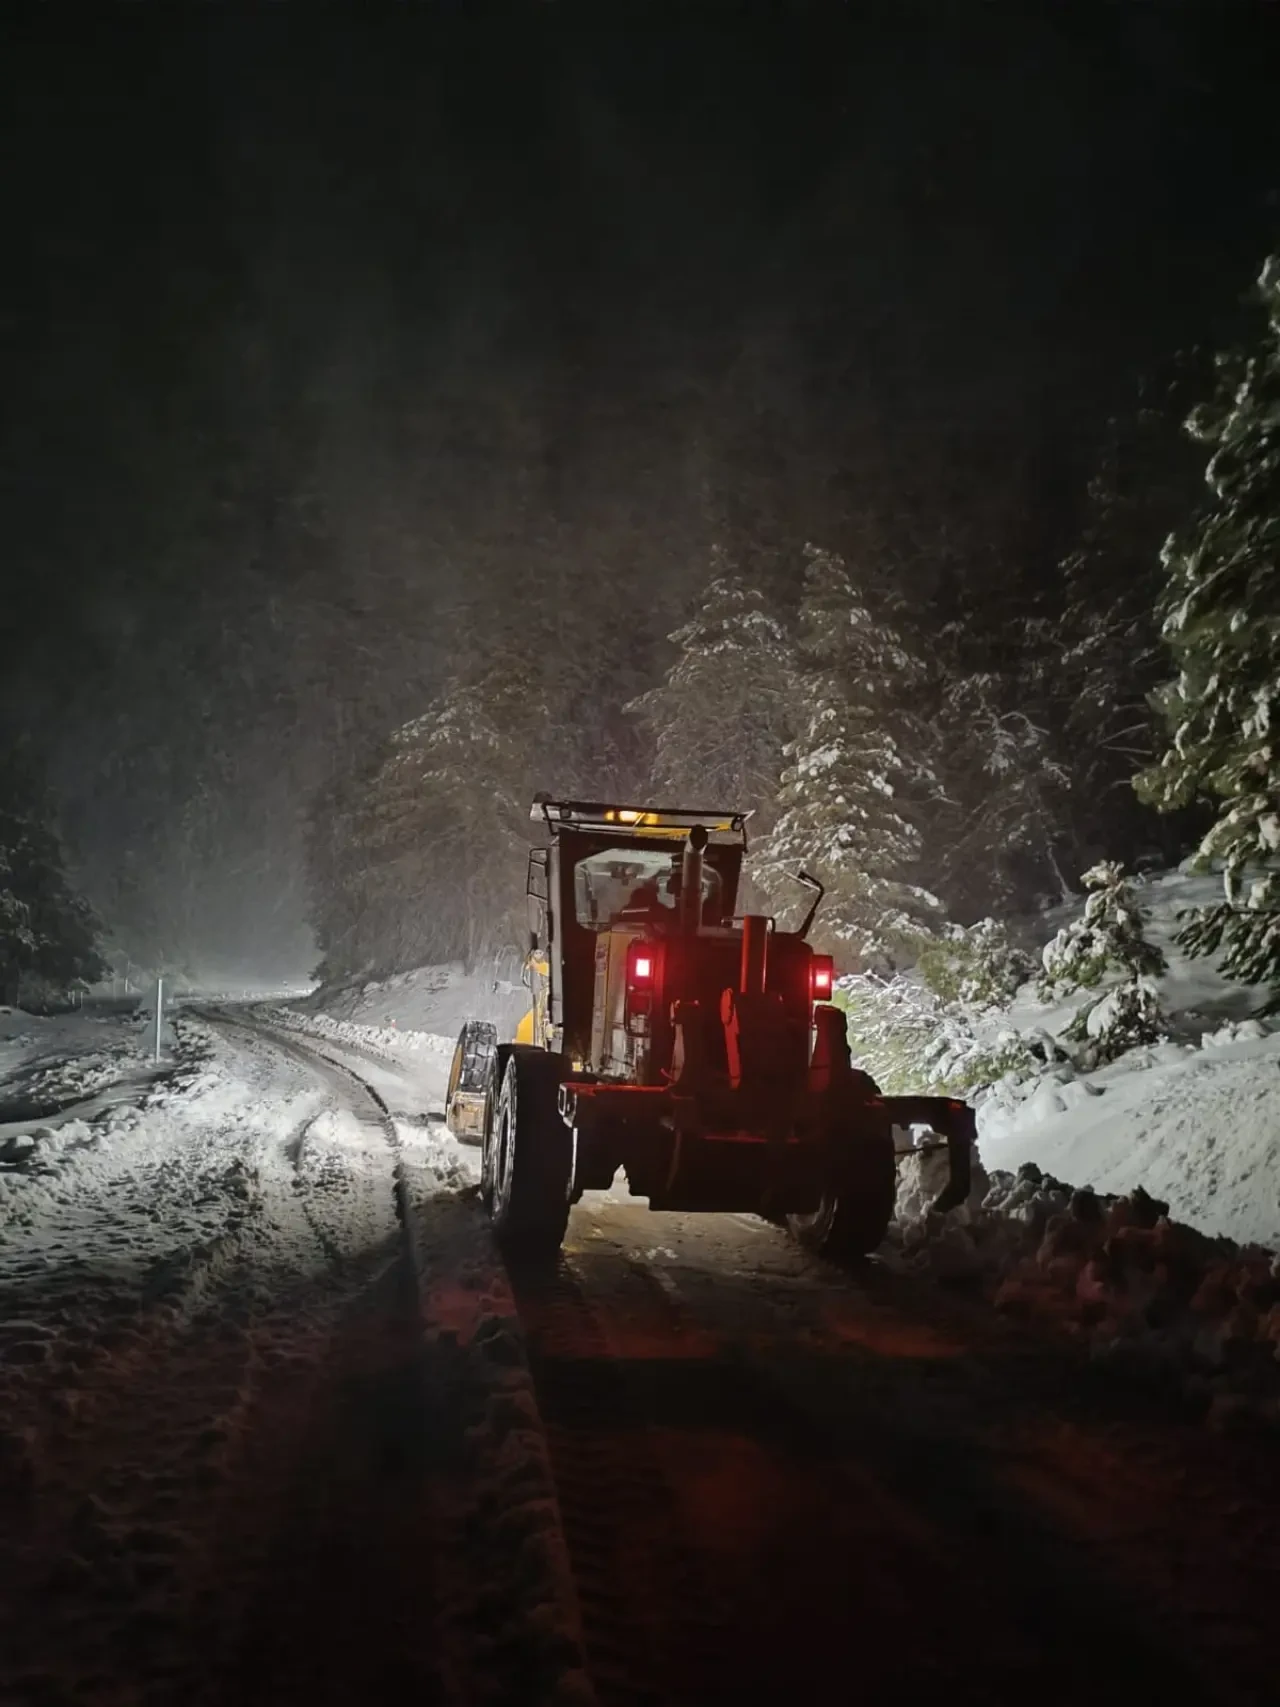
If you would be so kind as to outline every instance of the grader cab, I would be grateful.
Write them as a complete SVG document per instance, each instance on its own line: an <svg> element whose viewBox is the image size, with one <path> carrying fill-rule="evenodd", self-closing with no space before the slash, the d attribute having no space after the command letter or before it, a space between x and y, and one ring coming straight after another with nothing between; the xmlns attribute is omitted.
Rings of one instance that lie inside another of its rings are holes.
<svg viewBox="0 0 1280 1707"><path fill-rule="evenodd" d="M608 1188L622 1168L631 1192L656 1210L753 1212L788 1224L796 1237L826 1256L852 1257L872 1251L884 1238L896 1196L894 1129L925 1123L948 1140L952 1177L936 1208L957 1205L968 1194L973 1115L964 1104L937 1097L883 1097L871 1078L851 1065L843 1012L832 1004L834 964L806 942L822 887L802 873L816 896L800 929L784 932L767 916L736 912L746 837L746 815L734 812L630 808L538 798L531 813L548 837L529 860L530 945L526 971L532 1004L512 1043L499 1043L493 1026L469 1021L455 1051L445 1118L457 1138L482 1144L482 1192L501 1244L514 1253L547 1258L561 1245L570 1206L588 1190Z"/></svg>

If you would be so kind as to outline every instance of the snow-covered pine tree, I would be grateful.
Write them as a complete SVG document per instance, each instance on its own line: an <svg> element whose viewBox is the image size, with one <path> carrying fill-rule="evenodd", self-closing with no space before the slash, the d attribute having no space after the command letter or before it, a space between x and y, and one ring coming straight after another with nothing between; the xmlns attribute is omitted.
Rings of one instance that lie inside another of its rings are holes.
<svg viewBox="0 0 1280 1707"><path fill-rule="evenodd" d="M475 661L471 675L449 680L421 714L395 730L355 773L338 774L312 804L307 862L313 893L312 921L324 955L318 973L327 978L370 972L380 974L456 959L469 963L518 948L523 940L524 857L530 840L529 804L553 745L548 738L548 710L535 659L502 652ZM554 770L546 779L552 788L567 780Z"/></svg>
<svg viewBox="0 0 1280 1707"><path fill-rule="evenodd" d="M1013 941L1005 925L989 916L968 927L948 923L923 946L916 969L929 989L943 1002L981 1010L1007 1007L1022 984L1031 976L1033 965L1030 956Z"/></svg>
<svg viewBox="0 0 1280 1707"><path fill-rule="evenodd" d="M1213 450L1204 473L1210 496L1194 523L1169 538L1162 554L1168 580L1162 600L1162 635L1179 673L1156 696L1172 739L1160 759L1134 782L1141 798L1164 811L1204 798L1218 801L1218 817L1199 845L1203 866L1222 865L1224 900L1192 914L1179 939L1193 953L1223 952L1222 970L1243 982L1272 985L1271 1009L1280 1006L1280 757L1276 736L1280 723L1280 252L1266 260L1257 284L1267 323L1255 346L1220 356L1218 394L1190 414L1187 431Z"/></svg>
<svg viewBox="0 0 1280 1707"><path fill-rule="evenodd" d="M1058 862L1066 817L1067 773L1054 755L1047 730L1017 704L1022 681L990 670L969 670L948 675L937 714L937 763L941 781L940 804L932 815L939 847L938 864L948 904L962 915L975 907L1014 908L1034 884L1050 883L1063 899L1070 893Z"/></svg>
<svg viewBox="0 0 1280 1707"><path fill-rule="evenodd" d="M797 869L807 866L827 884L828 892L819 919L817 936L864 970L892 966L940 908L936 898L905 875L922 850L908 801L931 787L924 732L910 710L910 698L922 672L897 635L874 618L840 556L808 544L804 594L799 613L799 666L796 677L798 734L787 746L776 824L752 849L751 873L783 921L795 921L808 902L794 879Z"/></svg>
<svg viewBox="0 0 1280 1707"><path fill-rule="evenodd" d="M1076 546L1057 566L1062 609L1053 613L1037 655L1039 681L1054 708L1072 795L1070 818L1076 844L1088 864L1105 848L1113 858L1163 849L1172 860L1187 827L1177 822L1162 823L1143 808L1131 789L1134 771L1153 762L1160 745L1159 720L1150 699L1166 672L1156 607L1163 583L1159 547L1194 502L1200 471L1181 425L1192 400L1203 388L1205 362L1195 350L1181 354L1142 381L1135 404L1107 422L1098 464L1088 486L1084 523Z"/></svg>
<svg viewBox="0 0 1280 1707"><path fill-rule="evenodd" d="M410 966L428 959L432 936L447 940L451 953L471 963L482 953L518 943L531 791L523 742L532 729L516 727L489 690L455 681L448 684L422 715L395 731L365 801L364 838L369 853L371 894L401 914L395 959ZM427 897L435 919L413 918Z"/></svg>
<svg viewBox="0 0 1280 1707"><path fill-rule="evenodd" d="M767 827L773 811L793 707L794 660L790 641L782 623L770 612L761 593L735 572L722 546L712 547L711 577L691 618L668 636L680 651L661 683L628 703L625 709L645 722L654 742L650 784L661 803L753 809L757 828Z"/></svg>
<svg viewBox="0 0 1280 1707"><path fill-rule="evenodd" d="M1103 861L1083 873L1081 880L1088 893L1083 914L1062 928L1042 950L1041 1000L1054 1001L1078 991L1095 989L1112 973L1119 981L1078 1013L1067 1034L1092 1045L1098 1060L1111 1059L1134 1044L1154 1042L1167 1033L1153 978L1167 968L1163 952L1145 938L1143 913L1118 862Z"/></svg>
<svg viewBox="0 0 1280 1707"><path fill-rule="evenodd" d="M93 982L105 976L108 969L97 948L98 923L88 905L72 888L65 875L63 850L52 824L49 804L27 765L15 753L0 761L0 999L17 1000L25 977L32 975L50 990L62 990L75 981Z"/></svg>

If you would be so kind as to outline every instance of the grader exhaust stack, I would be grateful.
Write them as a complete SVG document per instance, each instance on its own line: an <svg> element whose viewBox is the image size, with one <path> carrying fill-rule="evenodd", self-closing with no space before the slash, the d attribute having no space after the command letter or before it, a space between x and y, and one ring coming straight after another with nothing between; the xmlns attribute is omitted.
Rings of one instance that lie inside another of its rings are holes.
<svg viewBox="0 0 1280 1707"><path fill-rule="evenodd" d="M682 932L687 936L696 935L702 921L702 897L704 854L709 835L703 825L695 825L690 831L683 853L681 879L681 902L680 915Z"/></svg>

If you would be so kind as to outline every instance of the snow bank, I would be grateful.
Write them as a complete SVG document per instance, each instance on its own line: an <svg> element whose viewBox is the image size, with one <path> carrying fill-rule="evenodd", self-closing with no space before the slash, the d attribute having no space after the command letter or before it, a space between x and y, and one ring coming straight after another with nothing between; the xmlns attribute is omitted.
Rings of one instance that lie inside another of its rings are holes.
<svg viewBox="0 0 1280 1707"><path fill-rule="evenodd" d="M1280 1248L1280 1035L1258 1037L1220 1029L1199 1048L1175 1042L1131 1052L1107 1068L1078 1078L1065 1063L1034 1079L1001 1081L978 1109L979 1148L987 1167L1011 1170L1025 1162L1103 1192L1124 1193L1140 1186L1169 1203L1175 1215L1203 1232Z"/></svg>
<svg viewBox="0 0 1280 1707"><path fill-rule="evenodd" d="M466 1021L475 1017L496 1024L500 1040L510 1040L521 1017L529 1009L528 993L520 981L520 968L513 962L497 962L485 970L467 971L459 964L423 967L378 981L361 981L326 987L294 1005L295 1009L378 1029L410 1030L455 1039Z"/></svg>
<svg viewBox="0 0 1280 1707"><path fill-rule="evenodd" d="M452 1443L452 1474L438 1479L437 1546L449 1562L438 1626L445 1650L442 1669L461 1699L482 1687L484 1699L548 1701L590 1707L595 1698L585 1665L581 1616L523 1329L507 1275L494 1245L490 1224L475 1190L414 1201L414 1254L426 1340L425 1365L442 1439Z"/></svg>
<svg viewBox="0 0 1280 1707"><path fill-rule="evenodd" d="M1231 983L1221 976L1212 960L1191 960L1175 943L1179 912L1219 898L1219 879L1174 871L1133 884L1135 896L1148 915L1144 932L1165 954L1169 969L1154 980L1172 1034L1168 1042L1132 1049L1106 1067L1083 1073L1061 1058L1039 1072L1010 1074L977 1098L980 1153L988 1168L1011 1171L1026 1163L1100 1192L1124 1194L1141 1187L1169 1204L1173 1216L1204 1233L1280 1248L1280 1036L1253 1016L1268 992ZM1087 995L1054 1005L1040 1003L1031 984L1023 987L1005 1018L1018 1032L1061 1039ZM1062 924L1070 912L1063 908L1041 921L1041 935Z"/></svg>
<svg viewBox="0 0 1280 1707"><path fill-rule="evenodd" d="M262 1014L272 1023L364 1053L378 1056L391 1063L398 1063L405 1055L426 1054L452 1057L456 1042L454 1037L397 1027L382 1027L333 1017L322 1012L302 1012L288 1007L271 1006L261 1009Z"/></svg>
<svg viewBox="0 0 1280 1707"><path fill-rule="evenodd" d="M983 1284L998 1309L1052 1321L1086 1343L1094 1359L1174 1388L1216 1425L1244 1418L1280 1428L1280 1261L1265 1249L1212 1238L1169 1217L1170 1206L1138 1187L1120 1196L1076 1188L1030 1164L977 1179L969 1203L943 1217L923 1210L946 1180L945 1151L935 1148L910 1152L900 1163L898 1218L880 1254L891 1268L944 1281L967 1280Z"/></svg>
<svg viewBox="0 0 1280 1707"><path fill-rule="evenodd" d="M155 1075L144 1024L134 1016L80 1011L56 1016L36 1016L7 1007L0 1007L0 1126L67 1110L117 1084L143 1085Z"/></svg>

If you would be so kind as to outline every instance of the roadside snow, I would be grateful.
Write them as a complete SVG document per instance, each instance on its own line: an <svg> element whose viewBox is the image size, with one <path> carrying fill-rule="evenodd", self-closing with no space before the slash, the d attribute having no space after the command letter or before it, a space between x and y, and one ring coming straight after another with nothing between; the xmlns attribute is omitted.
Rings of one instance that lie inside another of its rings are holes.
<svg viewBox="0 0 1280 1707"><path fill-rule="evenodd" d="M1280 1248L1280 1035L1252 1016L1268 992L1224 981L1211 960L1190 960L1173 942L1179 910L1218 898L1219 880L1172 871L1135 885L1135 894L1149 915L1145 934L1167 954L1168 971L1155 982L1173 1034L1166 1043L1131 1050L1107 1067L1082 1074L1062 1059L1038 1073L1008 1075L979 1100L978 1119L980 1157L989 1169L1014 1170L1026 1162L1075 1184L1121 1194L1140 1186L1169 1205L1175 1217L1206 1233ZM1084 998L1051 1006L1039 1002L1029 983L1004 1017L1024 1035L1041 1030L1060 1039ZM1062 922L1057 913L1044 921L1047 930Z"/></svg>
<svg viewBox="0 0 1280 1707"><path fill-rule="evenodd" d="M1001 1083L978 1110L979 1148L986 1167L1013 1170L1028 1161L1066 1180L1119 1194L1140 1186L1169 1203L1176 1217L1208 1233L1280 1248L1280 1035L1195 1047L1173 1043L1133 1052L1094 1074L1076 1077L1063 1065L1026 1084Z"/></svg>
<svg viewBox="0 0 1280 1707"><path fill-rule="evenodd" d="M139 1090L172 1064L170 1059L157 1070L145 1042L144 1023L135 1016L82 1011L48 1018L0 1006L0 1140L33 1118L50 1118L90 1111L79 1106L97 1098L98 1108L107 1094L118 1088Z"/></svg>
<svg viewBox="0 0 1280 1707"><path fill-rule="evenodd" d="M468 1019L484 1020L496 1025L500 1040L512 1040L517 1024L529 1007L528 992L521 983L518 963L502 961L483 971L466 972L460 964L429 966L395 975L385 980L352 982L323 988L293 1006L293 1010L355 1022L364 1028L406 1030L448 1038L451 1047Z"/></svg>
<svg viewBox="0 0 1280 1707"><path fill-rule="evenodd" d="M180 1020L181 1060L168 1077L128 1102L55 1124L29 1121L0 1140L0 1285L38 1294L44 1304L66 1297L92 1333L93 1306L150 1292L174 1266L194 1274L215 1243L245 1220L246 1204L256 1208L255 1228L271 1268L284 1264L305 1273L328 1259L296 1196L298 1172L318 1153L341 1153L349 1250L385 1234L391 1209L370 1205L390 1201L390 1151L343 1133L337 1113L321 1121L331 1099L305 1068L229 1046L197 1022Z"/></svg>
<svg viewBox="0 0 1280 1707"><path fill-rule="evenodd" d="M374 1102L337 1072L317 1068L227 1014L214 1024L186 1012L176 1020L176 1054L159 1080L131 1085L125 1102L95 1109L83 1099L54 1118L12 1123L0 1140L0 1492L7 1514L0 1540L0 1694L6 1700L96 1699L106 1677L115 1701L213 1700L201 1688L217 1672L281 1584L268 1562L298 1511L297 1461L319 1416L346 1420L364 1388L350 1379L403 1303L404 1230L396 1212L401 1177L417 1236L428 1338L468 1286L475 1292L475 1350L439 1349L431 1366L448 1376L420 1436L442 1453L462 1425L455 1403L480 1431L468 1452L467 1500L451 1464L439 1476L474 1562L456 1627L474 1637L477 1604L505 1571L509 1601L499 1662L538 1678L572 1672L579 1659L556 1526L533 1521L551 1496L538 1445L501 1407L528 1409L528 1386L485 1216L474 1201L474 1160L439 1125L409 1114L395 1120L394 1143ZM73 1050L112 1032L22 1019L6 1028L18 1069L60 1070L66 1087L89 1082ZM332 1471L364 1517L372 1449ZM449 1064L443 1050L409 1045L404 1056L440 1081ZM441 1268L431 1229L455 1228L447 1257L467 1256L462 1276ZM534 1539L513 1555L507 1509L520 1510ZM422 1603L427 1642L439 1640L442 1611ZM141 1060L127 1027L117 1030L121 1062ZM412 1081L384 1099L393 1110L416 1099ZM380 1441L377 1386L364 1425ZM293 1573L307 1587L308 1558Z"/></svg>
<svg viewBox="0 0 1280 1707"><path fill-rule="evenodd" d="M325 1057L351 1067L381 1096L396 1125L403 1154L414 1167L426 1168L446 1189L459 1189L478 1180L478 1152L472 1147L459 1146L443 1125L445 1096L455 1040L426 1033L364 1025L291 1006L255 1009L257 1016L273 1027L296 1034Z"/></svg>
<svg viewBox="0 0 1280 1707"><path fill-rule="evenodd" d="M1244 1421L1280 1429L1280 1263L1268 1250L1209 1237L1170 1217L1170 1207L1140 1188L1115 1196L1078 1188L1027 1163L1012 1172L976 1173L969 1202L943 1217L926 1212L947 1178L945 1153L937 1146L907 1154L900 1164L897 1218L879 1255L894 1270L945 1282L979 1282L997 1309L1053 1323L1086 1343L1094 1359L1173 1390L1217 1427Z"/></svg>

